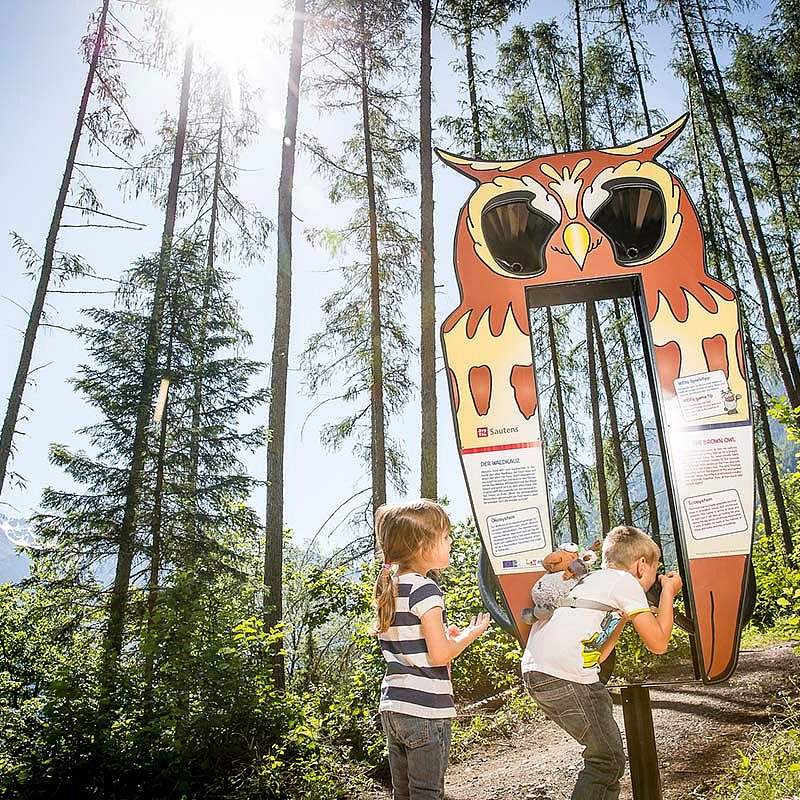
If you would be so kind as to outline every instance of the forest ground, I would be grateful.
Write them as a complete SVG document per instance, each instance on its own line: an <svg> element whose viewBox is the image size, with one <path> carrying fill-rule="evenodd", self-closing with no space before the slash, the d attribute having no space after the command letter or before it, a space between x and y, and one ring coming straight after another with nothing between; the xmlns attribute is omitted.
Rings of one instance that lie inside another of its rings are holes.
<svg viewBox="0 0 800 800"><path fill-rule="evenodd" d="M797 680L800 676L800 661L789 642L758 649L741 651L737 670L726 683L709 687L691 680L688 668L672 668L661 671L652 681L673 684L653 686L650 690L653 719L664 800L702 799L736 765L739 751L744 750L780 707L780 692L798 693ZM474 751L470 757L450 766L447 774L445 800L568 800L576 774L581 765L580 746L550 721L524 724L511 735ZM622 780L621 800L633 800L629 771ZM617 692L615 699L615 716L624 736L623 715ZM389 792L377 791L368 796L377 800L391 796Z"/></svg>

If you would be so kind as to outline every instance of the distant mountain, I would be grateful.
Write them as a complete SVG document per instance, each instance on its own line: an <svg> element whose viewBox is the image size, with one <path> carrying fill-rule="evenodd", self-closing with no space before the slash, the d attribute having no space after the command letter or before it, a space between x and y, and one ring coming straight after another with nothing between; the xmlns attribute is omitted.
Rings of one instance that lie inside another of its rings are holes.
<svg viewBox="0 0 800 800"><path fill-rule="evenodd" d="M0 513L0 583L16 582L27 576L29 562L27 557L16 549L18 545L24 545L32 543L32 536L28 519L11 519Z"/></svg>

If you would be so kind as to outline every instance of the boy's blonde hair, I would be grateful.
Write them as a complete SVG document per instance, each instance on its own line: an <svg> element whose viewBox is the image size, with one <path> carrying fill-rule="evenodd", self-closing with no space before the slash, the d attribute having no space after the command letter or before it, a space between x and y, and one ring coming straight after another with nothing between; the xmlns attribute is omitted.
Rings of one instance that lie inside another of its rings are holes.
<svg viewBox="0 0 800 800"><path fill-rule="evenodd" d="M602 548L602 568L628 569L643 556L649 565L660 561L661 552L659 547L647 533L633 526L620 525L614 528L605 536Z"/></svg>
<svg viewBox="0 0 800 800"><path fill-rule="evenodd" d="M370 632L374 634L382 633L390 627L395 611L396 585L389 570L390 565L396 564L406 567L425 549L437 543L442 534L450 528L449 518L441 506L431 500L422 499L401 504L383 505L375 511L375 532L378 544L383 555L383 563L375 583L373 604L375 611L375 620Z"/></svg>

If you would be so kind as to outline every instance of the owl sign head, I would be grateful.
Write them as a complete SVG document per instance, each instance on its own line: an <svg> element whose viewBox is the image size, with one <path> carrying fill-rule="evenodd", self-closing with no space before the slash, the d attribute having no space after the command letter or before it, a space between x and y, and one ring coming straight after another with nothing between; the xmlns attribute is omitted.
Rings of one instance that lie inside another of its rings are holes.
<svg viewBox="0 0 800 800"><path fill-rule="evenodd" d="M455 238L455 265L461 300L441 328L458 444L479 532L521 639L528 632L520 616L544 556L554 549L544 470L529 319L530 307L628 295L637 304L645 353L651 366L653 399L659 419L678 553L689 607L695 626L695 672L707 682L725 679L736 665L752 539L754 500L752 426L745 376L738 305L732 289L706 272L702 233L695 208L678 178L655 160L685 126L685 116L656 134L624 146L509 161L482 161L438 151L440 159L476 184L459 214Z"/></svg>

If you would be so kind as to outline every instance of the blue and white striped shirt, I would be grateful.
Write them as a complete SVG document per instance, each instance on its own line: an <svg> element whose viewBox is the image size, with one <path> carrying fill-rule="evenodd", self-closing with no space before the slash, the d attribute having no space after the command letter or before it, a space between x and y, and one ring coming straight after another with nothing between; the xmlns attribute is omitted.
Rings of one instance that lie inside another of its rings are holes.
<svg viewBox="0 0 800 800"><path fill-rule="evenodd" d="M444 626L444 602L441 590L435 582L416 573L407 573L398 577L395 613L390 627L378 637L387 668L381 687L380 711L389 711L424 718L439 718L456 717L449 670L448 666L431 666L420 618L430 609L438 607L442 609L442 622Z"/></svg>

